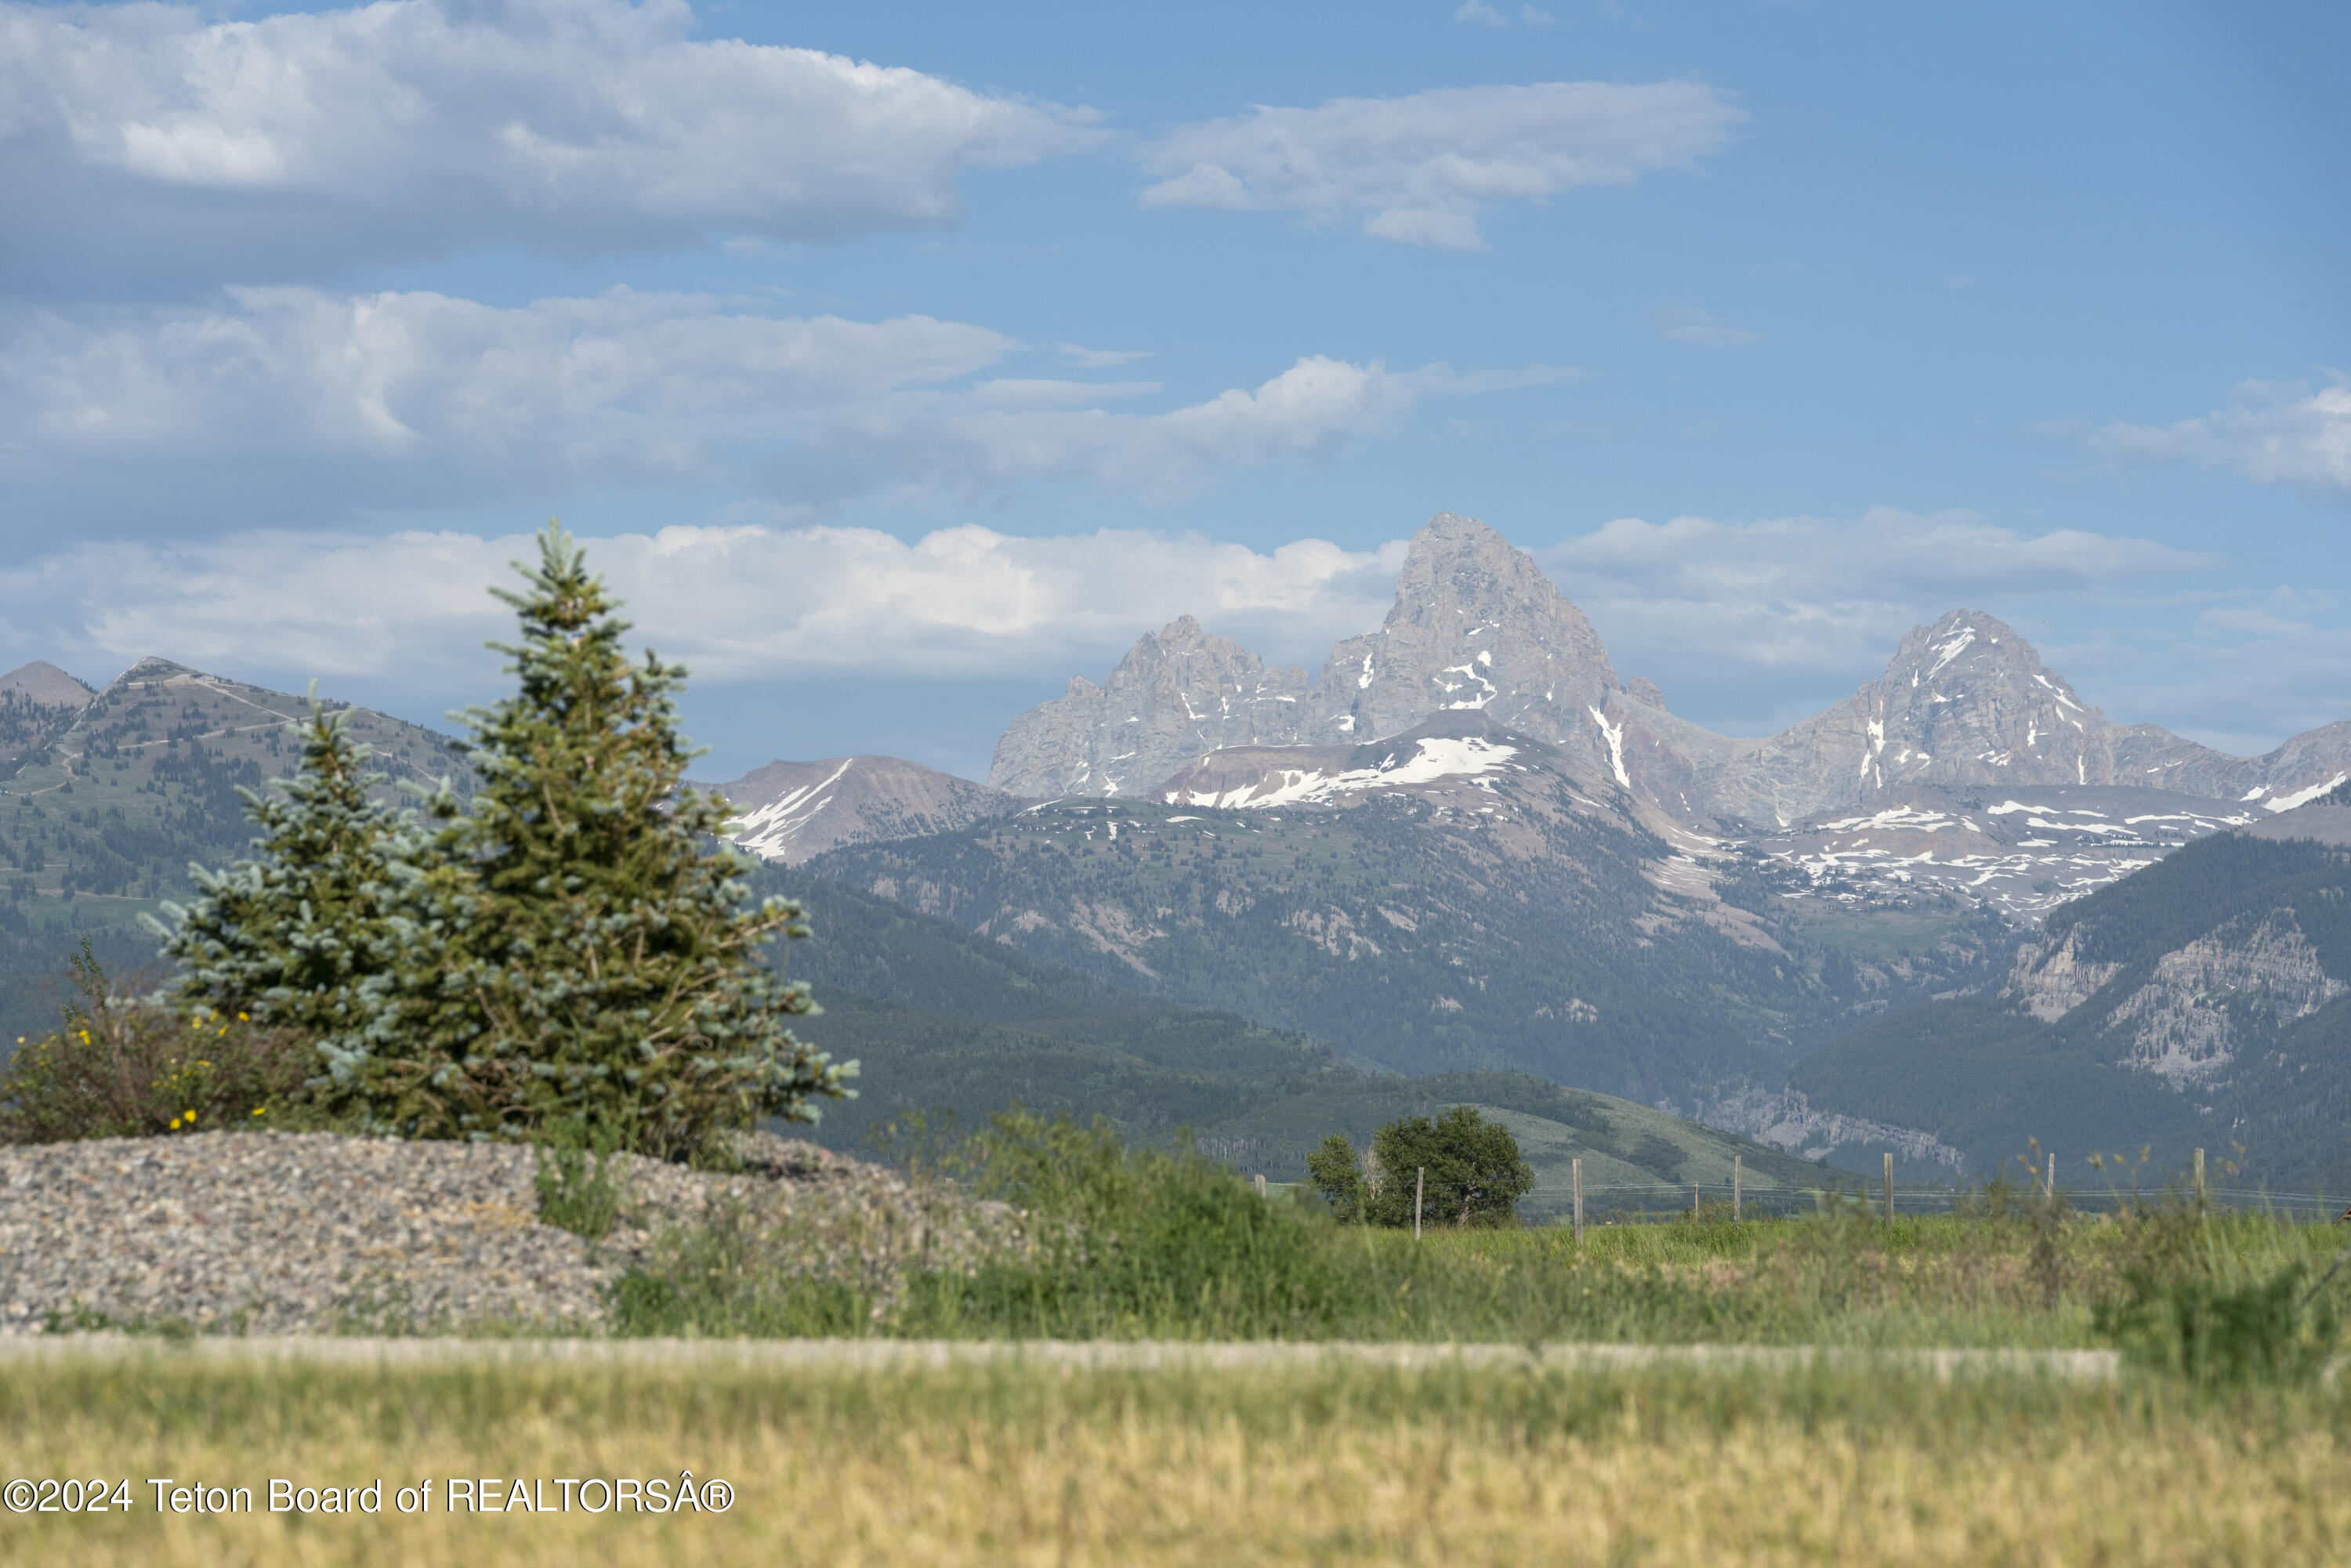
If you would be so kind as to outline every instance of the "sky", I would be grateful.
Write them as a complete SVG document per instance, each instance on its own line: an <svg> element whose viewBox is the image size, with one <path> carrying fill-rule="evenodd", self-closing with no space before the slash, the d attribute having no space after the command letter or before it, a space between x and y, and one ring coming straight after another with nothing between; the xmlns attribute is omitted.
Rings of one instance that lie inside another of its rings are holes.
<svg viewBox="0 0 2351 1568"><path fill-rule="evenodd" d="M501 693L495 585L550 516L580 535L648 643L694 670L683 710L715 780L778 758L884 752L980 778L1005 723L1180 614L1308 669L1385 613L1406 538L1439 510L1479 516L1537 558L1594 622L1620 672L1657 681L1676 712L1727 733L1768 734L1876 676L1906 629L1960 605L2006 619L2105 711L2247 755L2351 714L2351 11L2335 5L1270 4L793 6L738 0L386 0L360 9L0 5L0 667L46 658L97 685L148 653L287 690L319 689L425 723Z"/></svg>

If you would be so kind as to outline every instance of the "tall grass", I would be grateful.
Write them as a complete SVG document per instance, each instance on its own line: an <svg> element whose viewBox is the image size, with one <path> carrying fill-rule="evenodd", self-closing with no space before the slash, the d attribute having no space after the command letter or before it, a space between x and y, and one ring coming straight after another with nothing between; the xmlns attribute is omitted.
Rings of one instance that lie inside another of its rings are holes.
<svg viewBox="0 0 2351 1568"><path fill-rule="evenodd" d="M0 1560L24 1564L447 1563L695 1564L1438 1563L2326 1563L2351 1556L2351 1400L2328 1389L2207 1392L2170 1378L2087 1387L2022 1379L1959 1380L1818 1370L1796 1375L1421 1371L1071 1373L1002 1367L888 1374L536 1367L414 1369L239 1368L156 1354L117 1361L13 1367L0 1385L0 1474L131 1475L141 1507L131 1517L0 1516ZM675 1475L729 1479L739 1500L722 1516L156 1517L145 1476L263 1488L273 1475L311 1485L422 1479Z"/></svg>
<svg viewBox="0 0 2351 1568"><path fill-rule="evenodd" d="M2123 1343L2144 1360L2206 1376L2307 1375L2336 1345L2330 1300L2346 1281L2310 1301L2307 1284L2341 1238L2264 1215L2214 1212L2179 1193L2161 1194L2119 1214L2086 1218L1995 1188L1968 1214L1882 1219L1851 1206L1800 1218L1734 1221L1718 1209L1659 1225L1593 1227L1580 1244L1564 1227L1402 1231L1336 1222L1303 1191L1261 1198L1223 1167L1186 1151L1123 1149L1106 1129L1019 1115L1003 1118L925 1174L1019 1206L1028 1214L1029 1249L972 1268L917 1271L886 1291L782 1273L769 1250L790 1239L717 1224L677 1239L669 1261L621 1281L615 1300L619 1331L637 1334L881 1333L913 1337L1697 1342L1911 1346L2074 1347Z"/></svg>

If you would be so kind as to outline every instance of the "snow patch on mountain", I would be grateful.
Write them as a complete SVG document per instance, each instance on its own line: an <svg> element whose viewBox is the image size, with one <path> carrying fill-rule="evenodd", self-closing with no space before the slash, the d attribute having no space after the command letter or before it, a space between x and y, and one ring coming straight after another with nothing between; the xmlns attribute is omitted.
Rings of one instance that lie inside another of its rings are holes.
<svg viewBox="0 0 2351 1568"><path fill-rule="evenodd" d="M1394 752L1374 767L1328 773L1316 769L1284 769L1261 781L1222 791L1173 790L1164 797L1167 804L1227 809L1253 809L1327 803L1343 794L1375 788L1431 782L1440 779L1491 773L1519 753L1515 747L1474 736L1462 737L1430 737L1419 738L1411 755L1399 761Z"/></svg>

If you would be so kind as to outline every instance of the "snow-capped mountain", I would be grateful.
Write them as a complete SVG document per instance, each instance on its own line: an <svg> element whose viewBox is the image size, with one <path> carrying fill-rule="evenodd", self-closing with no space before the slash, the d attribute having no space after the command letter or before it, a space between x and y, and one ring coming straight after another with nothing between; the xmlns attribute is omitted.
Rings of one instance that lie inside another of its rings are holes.
<svg viewBox="0 0 2351 1568"><path fill-rule="evenodd" d="M793 864L837 846L949 831L1015 809L1019 801L987 787L908 761L886 757L861 756L809 762L776 761L728 783L691 787L717 791L736 809L733 842L765 859Z"/></svg>
<svg viewBox="0 0 2351 1568"><path fill-rule="evenodd" d="M1602 764L1605 747L1591 718L1617 682L1597 634L1533 560L1480 521L1441 513L1413 539L1393 606L1381 630L1340 643L1315 681L1299 667L1271 668L1230 640L1207 633L1189 615L1138 641L1103 686L1073 678L1066 695L1016 718L997 748L988 782L997 789L1031 797L1149 794L1178 769L1226 747L1355 746L1398 734L1437 712L1483 711L1510 727L1566 747L1580 763Z"/></svg>
<svg viewBox="0 0 2351 1568"><path fill-rule="evenodd" d="M2190 798L2273 812L2290 809L2351 776L2351 721L2301 735L2262 758L2231 758L2150 725L2116 725L2087 703L2012 628L1980 612L1957 609L1905 637L1882 676L1822 713L1766 738L1722 737L1670 714L1654 684L1620 680L1595 631L1531 559L1477 520L1442 513L1412 539L1394 606L1380 631L1342 643L1311 685L1297 668L1277 670L1187 617L1138 643L1103 688L1074 679L1067 695L1015 719L997 750L989 782L1011 794L1152 795L1186 768L1220 769L1212 754L1223 749L1361 745L1400 734L1435 713L1472 709L1561 748L1573 766L1611 779L1677 823L1711 833L1771 834L1949 797L1937 810L1989 791L2057 788L2153 790L2148 800L2084 807L2154 819Z"/></svg>

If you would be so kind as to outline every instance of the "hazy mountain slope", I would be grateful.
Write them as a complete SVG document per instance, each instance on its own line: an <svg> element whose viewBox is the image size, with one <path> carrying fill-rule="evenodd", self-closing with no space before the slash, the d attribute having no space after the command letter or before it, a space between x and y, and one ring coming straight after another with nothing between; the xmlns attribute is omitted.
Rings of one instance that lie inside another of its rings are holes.
<svg viewBox="0 0 2351 1568"><path fill-rule="evenodd" d="M1987 934L1964 915L1899 964L1857 963L1822 943L1796 944L1787 913L1779 914L1760 861L1703 864L1650 829L1629 796L1581 783L1560 749L1467 712L1439 716L1386 746L1276 754L1300 766L1268 772L1231 751L1176 781L1177 801L1053 802L950 835L831 852L809 867L1125 987L1314 1035L1367 1063L1417 1073L1509 1067L1646 1102L1729 1077L1778 1076L1801 1050L1862 1009L1960 983L1987 953Z"/></svg>
<svg viewBox="0 0 2351 1568"><path fill-rule="evenodd" d="M0 850L16 898L66 895L131 901L174 895L187 888L188 862L225 862L243 852L252 835L236 789L255 788L292 769L300 751L287 728L306 712L301 699L150 658L118 677L16 767L0 788ZM351 709L351 733L374 748L376 766L392 780L428 789L445 777L460 795L470 793L471 773L439 734L363 709Z"/></svg>
<svg viewBox="0 0 2351 1568"><path fill-rule="evenodd" d="M832 847L950 831L1017 808L1016 798L915 763L888 757L860 756L810 762L775 761L726 784L690 786L720 793L737 810L737 826L730 841L767 860L793 865Z"/></svg>
<svg viewBox="0 0 2351 1568"><path fill-rule="evenodd" d="M2351 810L2313 806L2309 838L2287 838L2293 817L2263 824L2262 835L2231 831L2186 846L2147 870L2053 912L2041 931L2018 946L2004 983L1977 998L1932 1002L1875 1020L1799 1062L1791 1081L1814 1108L1920 1129L1964 1151L1972 1169L1988 1170L2037 1137L2072 1161L2096 1148L2135 1154L2150 1143L2158 1163L2183 1161L2192 1145L2220 1152L2243 1143L2249 1169L2281 1186L2351 1186L2351 1151L2341 1133L2351 1114Z"/></svg>
<svg viewBox="0 0 2351 1568"><path fill-rule="evenodd" d="M809 872L771 868L758 874L758 889L803 900L814 935L791 947L792 972L813 982L825 1010L799 1031L838 1056L862 1060L859 1099L829 1105L814 1137L832 1147L857 1148L907 1113L951 1110L965 1127L1013 1104L1111 1117L1129 1136L1157 1139L1188 1126L1211 1154L1283 1181L1301 1177L1305 1154L1334 1130L1363 1145L1382 1122L1471 1102L1504 1117L1523 1134L1540 1188L1531 1212L1549 1212L1565 1188L1566 1160L1583 1155L1597 1208L1604 1184L1639 1189L1604 1195L1608 1204L1672 1205L1686 1201L1687 1181L1727 1182L1733 1154L1741 1155L1753 1191L1795 1191L1846 1179L1775 1150L1610 1096L1566 1089L1520 1072L1480 1072L1409 1079L1348 1069L1315 1041L1134 993Z"/></svg>
<svg viewBox="0 0 2351 1568"><path fill-rule="evenodd" d="M6 770L67 725L96 695L74 677L47 663L36 662L0 676L0 770Z"/></svg>

